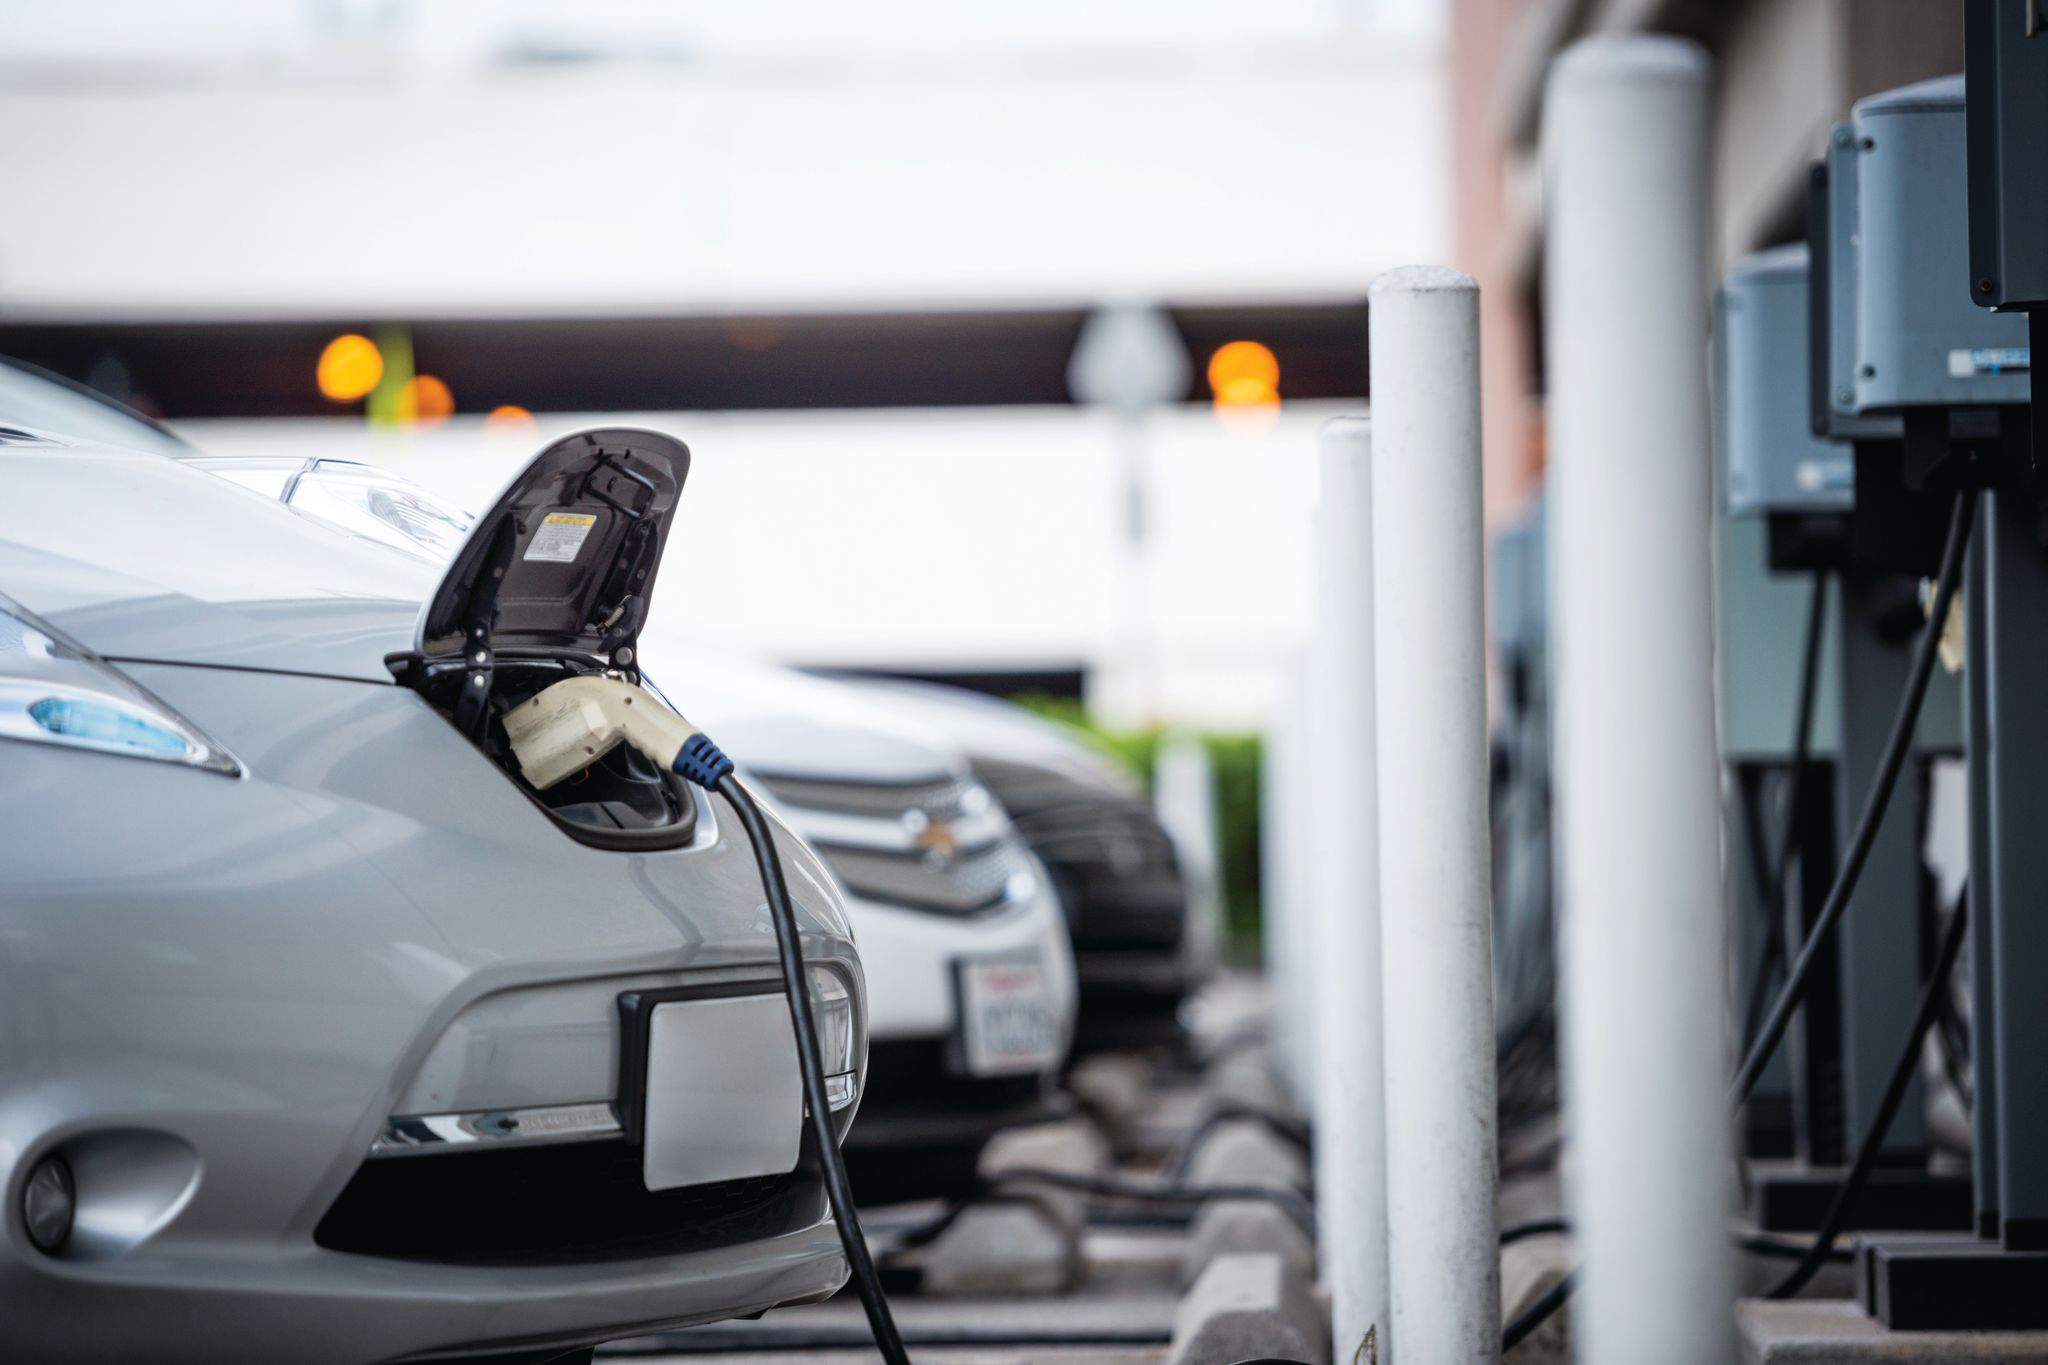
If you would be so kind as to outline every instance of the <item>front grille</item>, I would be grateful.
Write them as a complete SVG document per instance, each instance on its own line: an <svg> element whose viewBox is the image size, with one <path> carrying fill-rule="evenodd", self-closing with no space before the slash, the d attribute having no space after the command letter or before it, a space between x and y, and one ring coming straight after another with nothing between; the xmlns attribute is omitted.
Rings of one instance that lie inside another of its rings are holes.
<svg viewBox="0 0 2048 1365"><path fill-rule="evenodd" d="M932 822L948 821L978 812L977 800L986 801L977 784L966 776L903 784L836 781L793 777L761 777L771 796L789 805L845 814L874 816L896 821L916 811Z"/></svg>
<svg viewBox="0 0 2048 1365"><path fill-rule="evenodd" d="M810 1143L806 1136L806 1163L787 1175L747 1178L650 1193L642 1181L642 1148L620 1140L501 1151L468 1151L365 1161L314 1231L316 1243L331 1250L398 1259L457 1264L538 1264L619 1260L736 1245L808 1226L824 1214L816 1178L808 1174Z"/></svg>
<svg viewBox="0 0 2048 1365"><path fill-rule="evenodd" d="M928 851L887 852L819 843L818 851L848 890L860 896L910 908L951 915L971 915L992 909L1007 901L1018 878L1033 876L1027 856L1018 841L1008 837L948 857Z"/></svg>

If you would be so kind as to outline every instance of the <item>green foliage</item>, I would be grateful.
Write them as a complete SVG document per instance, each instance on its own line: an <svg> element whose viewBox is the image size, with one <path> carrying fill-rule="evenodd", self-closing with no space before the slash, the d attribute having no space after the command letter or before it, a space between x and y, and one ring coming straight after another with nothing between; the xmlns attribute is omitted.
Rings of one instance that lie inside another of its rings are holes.
<svg viewBox="0 0 2048 1365"><path fill-rule="evenodd" d="M1255 957L1259 940L1261 736L1254 734L1206 732L1196 734L1209 753L1217 806L1216 816L1223 901L1232 957ZM1158 751L1166 733L1164 729L1117 730L1101 725L1077 699L1026 693L1013 698L1019 705L1065 726L1125 768L1150 790Z"/></svg>

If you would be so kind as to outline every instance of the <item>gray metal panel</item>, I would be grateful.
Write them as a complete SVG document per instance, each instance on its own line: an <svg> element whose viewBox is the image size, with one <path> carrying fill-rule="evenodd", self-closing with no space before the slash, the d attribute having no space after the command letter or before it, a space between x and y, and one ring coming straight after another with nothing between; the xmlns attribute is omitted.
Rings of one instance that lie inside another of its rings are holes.
<svg viewBox="0 0 2048 1365"><path fill-rule="evenodd" d="M1716 519L1717 708L1722 753L1729 761L1766 762L1790 758L1810 583L1804 575L1771 573L1767 565L1765 523L1759 519L1721 516ZM1921 753L1953 753L1962 750L1962 689L1957 677L1939 668L1931 679L1917 728L1916 747ZM1838 613L1831 612L1823 642L1813 736L1813 754L1824 759L1839 748Z"/></svg>
<svg viewBox="0 0 2048 1365"><path fill-rule="evenodd" d="M1765 762L1789 759L1793 743L1802 654L1812 588L1810 576L1772 573L1767 566L1765 522L1756 518L1736 518L1717 516L1716 662L1718 719L1722 752L1732 762ZM1832 757L1839 743L1834 634L1838 626L1831 613L1824 639L1812 744L1815 758Z"/></svg>
<svg viewBox="0 0 2048 1365"><path fill-rule="evenodd" d="M1809 419L1808 252L1802 243L1749 255L1731 267L1715 300L1715 432L1723 470L1723 494L1729 514L1740 517L1775 512L1841 512L1853 503L1853 454L1849 447L1814 437Z"/></svg>
<svg viewBox="0 0 2048 1365"><path fill-rule="evenodd" d="M1858 251L1859 239L1857 231L1859 164L1855 129L1844 122L1832 128L1827 149L1827 277L1829 435L1838 440L1857 438L1895 438L1901 434L1896 416L1860 416L1855 410Z"/></svg>
<svg viewBox="0 0 2048 1365"><path fill-rule="evenodd" d="M2022 317L1989 313L1975 305L1970 294L1964 84L1959 75L1904 88L1858 102L1852 117L1860 160L1857 195L1855 408L1867 414L1913 406L1959 406L2026 403L2029 396L2026 326Z"/></svg>

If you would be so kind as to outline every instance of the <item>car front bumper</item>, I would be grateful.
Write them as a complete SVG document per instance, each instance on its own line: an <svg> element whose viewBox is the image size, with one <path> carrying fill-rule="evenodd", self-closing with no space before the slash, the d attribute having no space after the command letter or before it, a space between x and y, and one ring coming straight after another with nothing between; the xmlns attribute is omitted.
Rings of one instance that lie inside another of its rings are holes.
<svg viewBox="0 0 2048 1365"><path fill-rule="evenodd" d="M471 1174L511 1153L369 1156L395 1116L609 1102L618 1098L618 994L682 981L773 980L773 940L746 841L710 818L689 847L635 855L592 850L568 838L414 695L394 687L316 678L136 664L128 670L236 753L248 771L238 779L123 758L11 743L0 793L0 1058L0 1319L10 1361L361 1361L577 1345L829 1295L847 1270L814 1173L802 1166L768 1197L723 1210L692 1239L590 1241L571 1206L515 1254L492 1257L396 1244L363 1253L323 1244L322 1224L365 1168L454 1161ZM807 848L784 845L808 960L843 973L861 997L861 973L828 882ZM77 1166L81 1231L53 1256L29 1243L20 1211L27 1174L52 1153ZM513 1204L534 1194L508 1178L502 1198Z"/></svg>

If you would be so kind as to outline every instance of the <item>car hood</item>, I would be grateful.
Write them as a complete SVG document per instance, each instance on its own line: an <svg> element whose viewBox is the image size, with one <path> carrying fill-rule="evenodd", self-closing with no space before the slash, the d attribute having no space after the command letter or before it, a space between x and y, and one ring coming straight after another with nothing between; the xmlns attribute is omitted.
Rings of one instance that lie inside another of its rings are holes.
<svg viewBox="0 0 2048 1365"><path fill-rule="evenodd" d="M865 699L938 732L969 755L972 761L1002 763L1044 770L1103 793L1133 799L1140 797L1140 787L1131 775L1069 733L1064 727L1014 704L960 688L890 679L864 679L850 683Z"/></svg>
<svg viewBox="0 0 2048 1365"><path fill-rule="evenodd" d="M376 545L334 534L261 495L160 455L51 441L0 449L0 586L26 607L104 657L269 670L391 682L383 656L410 646L422 603L439 576L434 568Z"/></svg>
<svg viewBox="0 0 2048 1365"><path fill-rule="evenodd" d="M644 673L691 720L705 729L736 762L762 776L869 784L914 784L966 776L966 759L939 734L867 701L854 688L785 668L708 653L682 644L652 625L640 638Z"/></svg>

